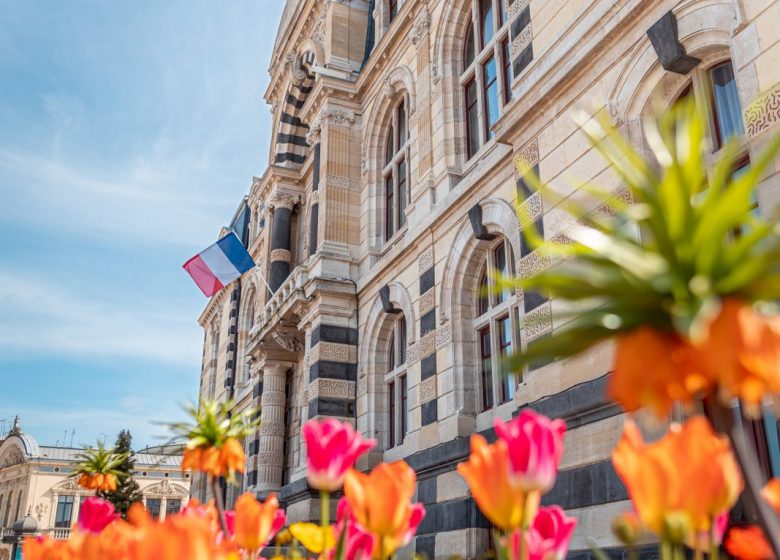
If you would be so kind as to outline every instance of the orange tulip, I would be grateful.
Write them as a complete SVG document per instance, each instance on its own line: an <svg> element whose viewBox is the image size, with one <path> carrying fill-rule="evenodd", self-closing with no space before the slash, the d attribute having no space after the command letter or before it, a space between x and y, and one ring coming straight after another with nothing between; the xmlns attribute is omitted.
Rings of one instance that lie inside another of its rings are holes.
<svg viewBox="0 0 780 560"><path fill-rule="evenodd" d="M397 550L410 542L425 514L422 504L412 504L411 500L415 491L416 473L404 460L391 463L381 463L368 474L351 469L347 472L344 483L344 492L355 520L367 531L376 537L373 553L373 558L382 559L391 556Z"/></svg>
<svg viewBox="0 0 780 560"><path fill-rule="evenodd" d="M22 546L22 555L25 560L78 560L77 550L74 550L73 544L70 540L60 541L56 541L48 537L26 538Z"/></svg>
<svg viewBox="0 0 780 560"><path fill-rule="evenodd" d="M235 505L235 518L234 522L235 542L243 549L254 552L264 547L283 526L285 521L285 512L279 508L279 502L274 493L270 494L262 504L250 493L245 493L238 498Z"/></svg>
<svg viewBox="0 0 780 560"><path fill-rule="evenodd" d="M780 516L780 478L772 478L761 491L761 495L770 505Z"/></svg>
<svg viewBox="0 0 780 560"><path fill-rule="evenodd" d="M731 556L738 560L773 560L774 558L770 545L766 540L762 531L758 526L749 526L740 528L732 528L729 532L724 544L727 551Z"/></svg>
<svg viewBox="0 0 780 560"><path fill-rule="evenodd" d="M757 313L750 304L734 299L725 299L717 317L711 322L707 331L701 340L694 341L694 367L700 370L701 374L717 383L723 398L728 399L738 397L751 408L755 408L767 393L780 393L780 319L763 317Z"/></svg>
<svg viewBox="0 0 780 560"><path fill-rule="evenodd" d="M614 363L614 371L607 391L610 398L620 403L625 410L630 411L645 407L651 408L660 417L665 416L669 411L673 402L678 401L689 403L698 395L711 387L711 381L704 375L696 372L689 367L690 350L687 344L677 334L658 331L650 327L641 327L618 338Z"/></svg>
<svg viewBox="0 0 780 560"><path fill-rule="evenodd" d="M129 548L129 560L139 560L143 559L158 560L178 560L184 558L188 560L214 560L217 551L216 536L212 531L207 519L196 516L188 516L174 515L162 522L153 522L144 528L140 537L132 541Z"/></svg>
<svg viewBox="0 0 780 560"><path fill-rule="evenodd" d="M483 436L475 434L470 439L471 453L468 461L458 465L457 470L468 484L475 501L482 512L493 524L503 530L510 530L527 527L533 519L538 509L540 497L539 491L525 492L511 484L509 477L510 469L507 443L501 439L490 445Z"/></svg>
<svg viewBox="0 0 780 560"><path fill-rule="evenodd" d="M674 424L663 438L651 444L645 443L636 425L630 420L626 422L623 435L612 453L612 462L618 474L626 486L635 508L645 526L658 535L663 535L666 522L672 520L683 527L687 542L698 542L699 535L712 534L713 520L729 511L736 502L743 486L742 477L727 439L714 433L708 421L703 416L695 416L682 426Z"/></svg>
<svg viewBox="0 0 780 560"><path fill-rule="evenodd" d="M238 440L234 438L228 438L224 443L220 449L220 453L219 460L221 464L222 470L231 476L236 472L245 473L246 458L242 446Z"/></svg>

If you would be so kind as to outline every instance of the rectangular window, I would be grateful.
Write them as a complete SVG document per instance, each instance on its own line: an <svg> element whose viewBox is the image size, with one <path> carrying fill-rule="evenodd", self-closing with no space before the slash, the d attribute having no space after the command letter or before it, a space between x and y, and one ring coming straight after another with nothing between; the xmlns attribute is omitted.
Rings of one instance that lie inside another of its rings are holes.
<svg viewBox="0 0 780 560"><path fill-rule="evenodd" d="M392 173L385 178L385 185L386 207L385 212L386 240L388 240L392 237L394 232L393 213L394 198L393 193L394 187Z"/></svg>
<svg viewBox="0 0 780 560"><path fill-rule="evenodd" d="M75 496L69 495L67 496L59 496L57 506L55 518L55 528L70 528L72 524L71 521Z"/></svg>
<svg viewBox="0 0 780 560"><path fill-rule="evenodd" d="M744 134L741 105L739 99L732 65L730 61L714 66L710 71L710 79L712 83L715 127L717 148L721 147L730 137Z"/></svg>
<svg viewBox="0 0 780 560"><path fill-rule="evenodd" d="M480 331L481 376L483 410L487 410L493 407L493 390L492 367L492 355L491 344L490 327L488 326Z"/></svg>
<svg viewBox="0 0 780 560"><path fill-rule="evenodd" d="M402 442L408 430L408 409L407 398L408 394L407 385L407 375L403 375L399 378L400 388L401 405L400 424L400 437Z"/></svg>
<svg viewBox="0 0 780 560"><path fill-rule="evenodd" d="M512 351L511 322L509 315L498 320L498 330L499 336L498 340L499 348L499 359L503 361L511 355ZM500 371L501 377L501 402L507 402L515 397L515 389L514 376L508 372Z"/></svg>
<svg viewBox="0 0 780 560"><path fill-rule="evenodd" d="M499 4L499 9L498 13L499 21L499 28L503 26L507 19L506 16L506 0L497 0Z"/></svg>
<svg viewBox="0 0 780 560"><path fill-rule="evenodd" d="M402 102L399 106L397 111L398 127L397 149L399 149L405 144L408 137L407 124L405 110L405 102Z"/></svg>
<svg viewBox="0 0 780 560"><path fill-rule="evenodd" d="M406 217L405 212L407 197L407 181L406 176L407 172L405 159L401 159L398 165L398 185L397 222L399 230L406 222Z"/></svg>
<svg viewBox="0 0 780 560"><path fill-rule="evenodd" d="M148 498L146 501L146 507L147 511L152 519L157 519L160 517L161 507L161 499L157 498Z"/></svg>
<svg viewBox="0 0 780 560"><path fill-rule="evenodd" d="M494 265L497 272L505 276L507 275L507 264L505 244L501 242L494 250L493 256L494 260ZM495 295L496 303L499 304L505 301L509 295L506 290L499 290L495 289Z"/></svg>
<svg viewBox="0 0 780 560"><path fill-rule="evenodd" d="M392 380L388 385L388 419L387 417L388 425L388 448L395 447L395 384Z"/></svg>
<svg viewBox="0 0 780 560"><path fill-rule="evenodd" d="M497 75L495 58L491 57L485 64L483 68L483 82L485 110L485 121L487 138L492 138L494 134L491 128L498 120L500 111L499 104Z"/></svg>
<svg viewBox="0 0 780 560"><path fill-rule="evenodd" d="M478 100L476 79L472 78L465 86L466 114L467 150L469 160L479 150L480 144L479 118L478 113Z"/></svg>
<svg viewBox="0 0 780 560"><path fill-rule="evenodd" d="M181 499L172 499L168 498L166 504L166 516L169 515L178 513L181 509Z"/></svg>
<svg viewBox="0 0 780 560"><path fill-rule="evenodd" d="M395 338L394 334L391 334L389 346L388 365L388 373L394 370L396 366L396 357Z"/></svg>
<svg viewBox="0 0 780 560"><path fill-rule="evenodd" d="M398 364L405 364L407 359L407 329L406 322L405 318L401 318L398 323L398 334L399 346L398 350L399 356Z"/></svg>
<svg viewBox="0 0 780 560"><path fill-rule="evenodd" d="M480 0L481 39L481 47L484 48L489 43L492 38L494 33L493 22L493 0Z"/></svg>
<svg viewBox="0 0 780 560"><path fill-rule="evenodd" d="M504 103L506 104L511 101L513 96L511 87L512 77L511 59L510 50L510 44L508 39L505 39L502 43L502 61L503 71Z"/></svg>

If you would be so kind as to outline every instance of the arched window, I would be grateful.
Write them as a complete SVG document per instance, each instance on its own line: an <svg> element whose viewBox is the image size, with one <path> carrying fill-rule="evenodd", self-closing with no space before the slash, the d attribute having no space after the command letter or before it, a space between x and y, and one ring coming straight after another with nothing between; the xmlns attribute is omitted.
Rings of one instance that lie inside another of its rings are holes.
<svg viewBox="0 0 780 560"><path fill-rule="evenodd" d="M5 508L3 520L1 527L8 528L8 522L11 506L13 491L11 490L8 494L5 504Z"/></svg>
<svg viewBox="0 0 780 560"><path fill-rule="evenodd" d="M392 23L396 17L398 13L399 5L399 0L388 0L388 26Z"/></svg>
<svg viewBox="0 0 780 560"><path fill-rule="evenodd" d="M383 178L385 205L385 241L389 240L406 222L406 216L405 211L408 204L409 192L408 186L409 134L406 105L406 100L403 96L401 101L394 107L385 146L385 164L382 174Z"/></svg>
<svg viewBox="0 0 780 560"><path fill-rule="evenodd" d="M513 349L519 347L519 336L517 302L514 293L505 289L501 289L491 280L490 275L495 274L509 276L513 274L511 248L504 239L499 238L488 248L478 284L478 289L475 299L476 306L474 324L476 334L480 392L482 410L487 410L513 399L518 381L512 373L502 372L502 361L512 353Z"/></svg>
<svg viewBox="0 0 780 560"><path fill-rule="evenodd" d="M219 335L216 327L212 329L211 338L210 364L209 371L209 382L208 399L214 399L216 395L217 373L217 366L219 347Z"/></svg>
<svg viewBox="0 0 780 560"><path fill-rule="evenodd" d="M249 367L247 351L247 347L249 340L250 332L254 326L255 322L255 290L251 289L247 295L244 305L244 309L241 318L242 325L239 334L239 346L240 350L238 378L239 383L246 383L249 379Z"/></svg>
<svg viewBox="0 0 780 560"><path fill-rule="evenodd" d="M407 369L407 324L402 314L393 319L387 350L388 364L385 380L387 391L387 449L402 444L408 429L408 392Z"/></svg>
<svg viewBox="0 0 780 560"><path fill-rule="evenodd" d="M465 38L463 53L464 62L460 82L464 90L467 155L469 159L476 153L483 144L493 136L491 128L497 121L503 108L511 99L511 63L509 53L510 42L504 0L471 0L471 18Z"/></svg>

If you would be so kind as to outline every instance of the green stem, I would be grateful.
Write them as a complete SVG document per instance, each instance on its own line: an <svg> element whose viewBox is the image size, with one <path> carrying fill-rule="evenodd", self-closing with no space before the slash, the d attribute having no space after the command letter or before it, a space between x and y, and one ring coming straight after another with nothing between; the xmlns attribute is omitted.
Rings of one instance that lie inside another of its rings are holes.
<svg viewBox="0 0 780 560"><path fill-rule="evenodd" d="M671 553L671 543L666 538L662 538L660 545L660 556L661 560L673 560Z"/></svg>
<svg viewBox="0 0 780 560"><path fill-rule="evenodd" d="M225 509L221 489L219 483L219 478L208 475L210 477L214 494L216 507L218 512L218 517L222 531L226 537L229 533L224 513Z"/></svg>
<svg viewBox="0 0 780 560"><path fill-rule="evenodd" d="M330 524L329 519L330 510L329 507L329 492L322 489L320 493L321 501L321 526L326 527Z"/></svg>

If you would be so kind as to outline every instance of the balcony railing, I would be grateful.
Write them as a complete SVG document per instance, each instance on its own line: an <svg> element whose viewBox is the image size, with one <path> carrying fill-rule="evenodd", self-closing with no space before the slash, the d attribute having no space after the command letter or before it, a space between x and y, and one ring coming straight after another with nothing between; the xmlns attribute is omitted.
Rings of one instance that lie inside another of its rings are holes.
<svg viewBox="0 0 780 560"><path fill-rule="evenodd" d="M257 323L252 329L249 334L251 339L264 330L274 318L278 318L289 310L299 298L303 298L303 288L309 277L307 268L299 264L292 272L285 281L270 298L265 305L261 313Z"/></svg>

